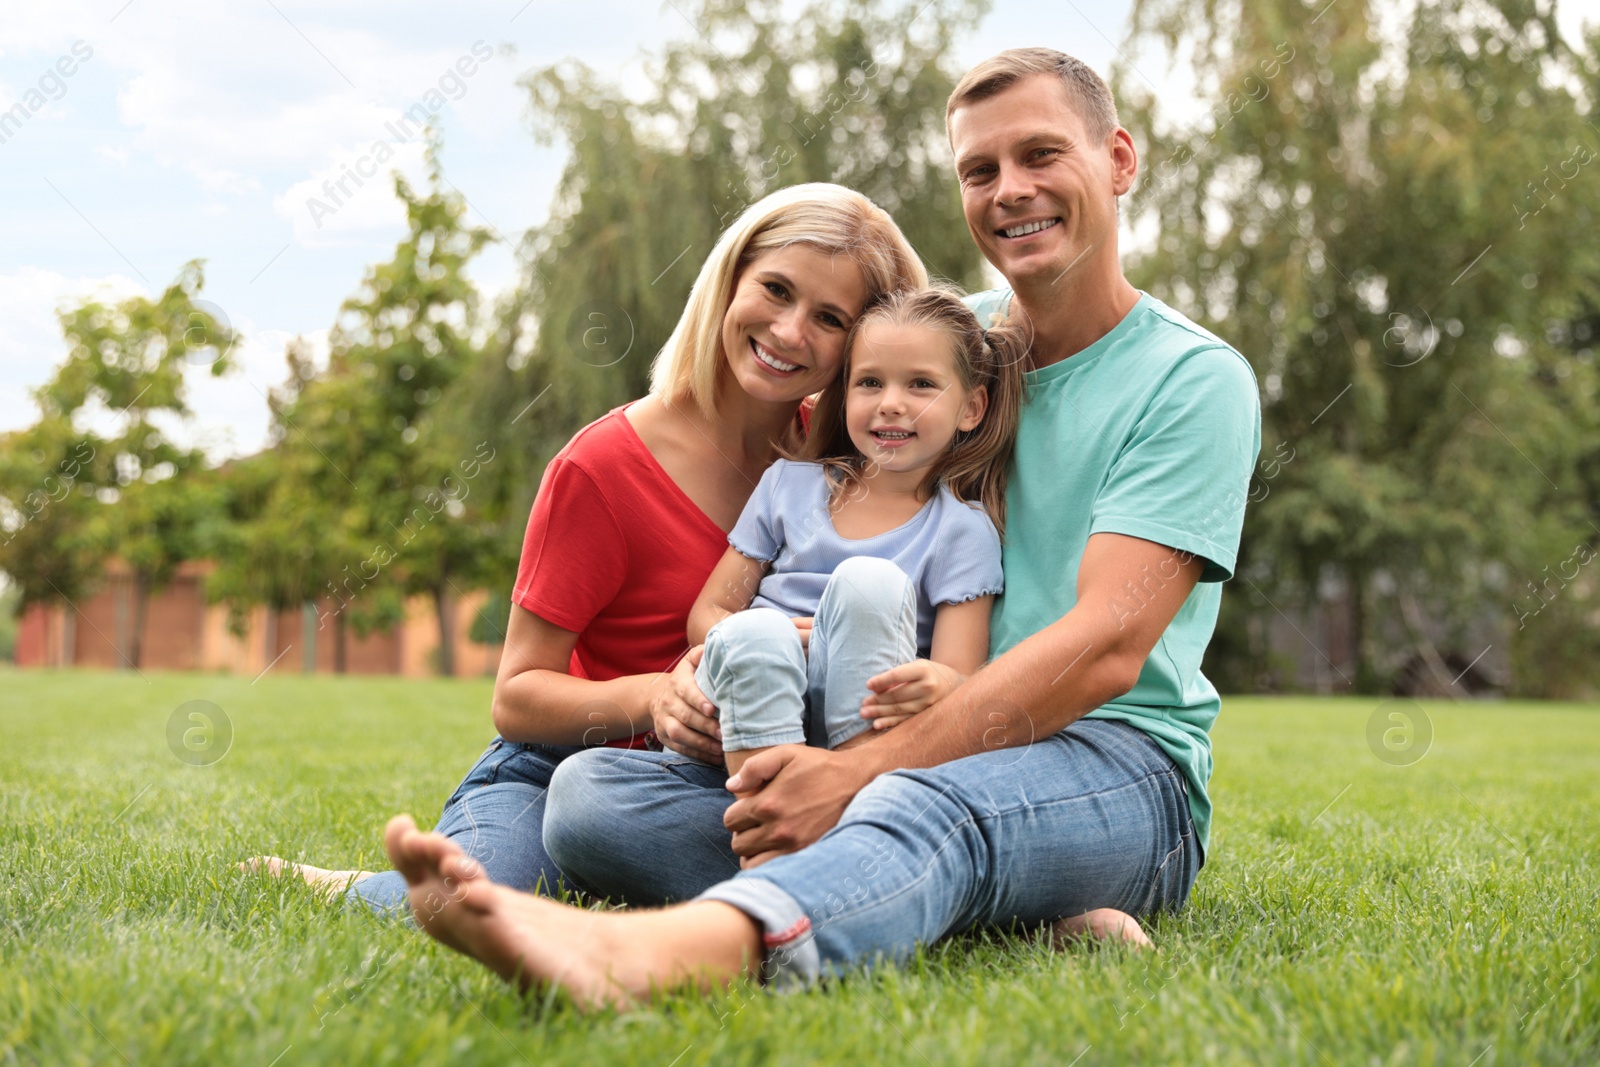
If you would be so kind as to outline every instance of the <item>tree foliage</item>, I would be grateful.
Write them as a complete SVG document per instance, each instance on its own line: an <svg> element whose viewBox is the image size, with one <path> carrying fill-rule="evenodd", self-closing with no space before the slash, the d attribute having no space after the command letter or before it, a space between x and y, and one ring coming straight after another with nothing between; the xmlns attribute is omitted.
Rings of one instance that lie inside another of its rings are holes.
<svg viewBox="0 0 1600 1067"><path fill-rule="evenodd" d="M1190 59L1209 114L1173 124L1129 68L1120 72L1126 119L1147 146L1144 178L1129 207L1135 224L1153 219L1160 237L1132 267L1134 278L1236 342L1254 363L1264 391L1265 446L1248 516L1240 581L1230 587L1210 667L1236 687L1273 680L1262 636L1279 603L1340 605L1355 653L1354 687L1373 692L1420 664L1429 687L1447 691L1485 625L1515 650L1518 688L1559 693L1581 682L1547 654L1574 641L1595 653L1595 573L1551 587L1530 603L1562 602L1536 631L1515 606L1536 590L1544 571L1600 539L1600 496L1589 473L1599 423L1592 337L1577 342L1573 327L1600 305L1600 251L1593 239L1600 207L1600 137L1592 123L1595 48L1575 53L1558 35L1551 11L1520 0L1423 2L1396 34L1380 27L1377 6L1348 0L1314 13L1296 0L1245 5L1144 0L1135 6L1135 32L1144 43Z"/></svg>

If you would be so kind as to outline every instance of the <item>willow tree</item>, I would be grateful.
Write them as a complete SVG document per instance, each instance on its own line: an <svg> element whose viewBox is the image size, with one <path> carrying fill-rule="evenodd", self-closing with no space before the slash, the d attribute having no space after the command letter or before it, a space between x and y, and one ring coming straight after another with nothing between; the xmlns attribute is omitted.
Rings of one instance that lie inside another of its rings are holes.
<svg viewBox="0 0 1600 1067"><path fill-rule="evenodd" d="M1288 601L1340 603L1356 658L1350 685L1367 692L1394 683L1401 665L1420 666L1431 688L1446 689L1482 646L1484 626L1515 648L1522 686L1563 687L1539 660L1558 634L1557 625L1517 627L1526 584L1600 537L1600 503L1579 469L1597 428L1593 342L1573 343L1571 325L1599 304L1600 250L1592 238L1600 211L1600 135L1593 124L1594 41L1581 53L1560 38L1551 10L1520 0L1421 2L1394 32L1380 26L1375 5L1353 0L1311 8L1296 0L1201 4L1140 0L1133 13L1139 51L1185 58L1207 107L1197 119L1173 120L1130 64L1118 73L1125 118L1145 148L1143 176L1128 205L1131 221L1159 234L1131 269L1136 280L1235 341L1254 364L1264 392L1265 449L1247 518L1241 580L1229 588L1213 665L1231 684L1252 685L1267 667L1260 625ZM1591 614L1597 601L1593 575L1560 590L1566 605Z"/></svg>
<svg viewBox="0 0 1600 1067"><path fill-rule="evenodd" d="M966 235L943 128L943 107L959 73L951 56L952 41L987 9L979 0L941 0L894 4L867 0L812 5L798 12L776 0L677 4L686 20L682 36L649 60L651 90L633 98L578 62L565 62L525 75L540 137L569 145L571 152L547 223L530 232L523 246L526 280L503 306L495 359L486 362L472 402L524 473L514 481L504 511L508 526L523 522L544 461L583 423L647 390L649 364L676 322L698 269L722 230L747 206L777 188L803 182L835 181L857 189L891 212L935 273L970 286L980 281L981 259Z"/></svg>

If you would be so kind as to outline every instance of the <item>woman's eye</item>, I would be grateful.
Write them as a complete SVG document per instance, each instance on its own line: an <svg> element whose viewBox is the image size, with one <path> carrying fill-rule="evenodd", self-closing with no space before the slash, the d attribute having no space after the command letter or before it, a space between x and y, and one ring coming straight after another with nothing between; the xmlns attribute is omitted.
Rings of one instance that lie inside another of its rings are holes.
<svg viewBox="0 0 1600 1067"><path fill-rule="evenodd" d="M836 316L830 313L823 313L821 316L822 321L829 326L842 329L844 326L843 322Z"/></svg>
<svg viewBox="0 0 1600 1067"><path fill-rule="evenodd" d="M787 290L780 284L776 282L765 282L765 287L771 294L777 297L782 298L787 295Z"/></svg>

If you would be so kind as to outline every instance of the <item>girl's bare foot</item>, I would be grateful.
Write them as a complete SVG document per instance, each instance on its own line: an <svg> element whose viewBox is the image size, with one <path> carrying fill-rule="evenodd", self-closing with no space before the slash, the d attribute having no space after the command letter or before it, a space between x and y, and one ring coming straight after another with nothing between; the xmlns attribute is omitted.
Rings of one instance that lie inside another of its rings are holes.
<svg viewBox="0 0 1600 1067"><path fill-rule="evenodd" d="M358 870L329 870L306 864L288 861L272 856L256 856L238 864L239 870L249 872L263 872L273 877L281 877L287 874L299 874L307 884L330 900L338 897L350 886L372 876L374 872Z"/></svg>
<svg viewBox="0 0 1600 1067"><path fill-rule="evenodd" d="M1110 908L1101 908L1057 921L1049 928L1048 937L1054 946L1059 947L1088 938L1101 941L1121 943L1141 950L1154 947L1137 920L1129 914Z"/></svg>
<svg viewBox="0 0 1600 1067"><path fill-rule="evenodd" d="M693 903L659 911L589 912L491 883L480 866L443 835L420 833L409 816L396 816L387 826L384 840L393 864L408 880L413 911L421 928L443 943L473 957L519 988L552 984L565 990L581 1009L633 1007L661 990L687 985L709 988L725 984L761 960L760 926L735 908L716 902Z"/></svg>

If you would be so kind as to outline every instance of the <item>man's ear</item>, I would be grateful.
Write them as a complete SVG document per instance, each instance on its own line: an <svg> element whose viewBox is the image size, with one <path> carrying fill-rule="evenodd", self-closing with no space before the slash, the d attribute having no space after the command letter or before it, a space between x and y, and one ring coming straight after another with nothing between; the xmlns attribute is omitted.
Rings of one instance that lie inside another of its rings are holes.
<svg viewBox="0 0 1600 1067"><path fill-rule="evenodd" d="M969 394L961 418L958 423L958 429L962 431L969 431L976 428L982 421L987 408L988 399L987 386L979 385Z"/></svg>
<svg viewBox="0 0 1600 1067"><path fill-rule="evenodd" d="M1119 197L1127 193L1131 188L1137 175L1139 162L1138 155L1131 136L1125 128L1117 127L1108 137L1108 145L1111 156L1113 191L1115 196Z"/></svg>

